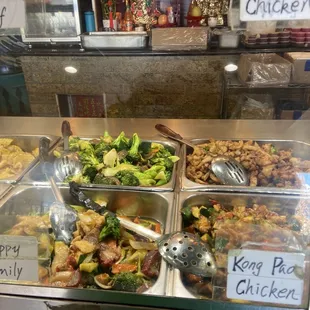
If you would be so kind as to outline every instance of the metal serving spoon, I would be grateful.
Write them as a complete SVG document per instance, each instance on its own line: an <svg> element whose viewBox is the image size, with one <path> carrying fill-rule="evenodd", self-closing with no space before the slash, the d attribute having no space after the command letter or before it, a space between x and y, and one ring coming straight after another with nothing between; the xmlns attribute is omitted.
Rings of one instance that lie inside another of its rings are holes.
<svg viewBox="0 0 310 310"><path fill-rule="evenodd" d="M247 173L244 167L238 162L234 159L230 157L224 156L215 156L211 164L211 170L214 174L221 182L223 185L240 186L249 186L249 178ZM193 144L189 141L183 138L183 137L166 126L158 123L155 127L160 134L167 138L177 141L190 147L194 149L200 146Z"/></svg>
<svg viewBox="0 0 310 310"><path fill-rule="evenodd" d="M200 240L196 235L185 232L175 232L168 234L161 235L149 229L124 218L118 217L112 212L107 210L106 206L101 206L89 198L81 191L76 183L72 182L70 185L70 192L73 197L87 208L94 210L96 212L103 214L107 212L111 215L117 217L123 227L151 240L156 242L158 246L159 252L165 261L166 261L174 267L185 272L207 277L215 274L217 270L214 257L208 245Z"/></svg>
<svg viewBox="0 0 310 310"><path fill-rule="evenodd" d="M46 176L49 181L54 195L56 200L51 206L49 212L51 225L55 236L55 240L62 241L69 245L72 239L72 234L76 228L77 213L71 208L65 204L63 198L59 189L53 177L54 172L53 165L48 161L49 139L44 137L40 139L39 154L40 152L40 159L42 167L42 171Z"/></svg>
<svg viewBox="0 0 310 310"><path fill-rule="evenodd" d="M72 134L70 123L67 121L63 121L61 130L62 132L64 144L64 150L61 157L56 159L54 162L55 176L61 181L65 180L68 176L76 175L82 171L82 164L81 164L78 156L76 152L71 152L69 148L69 138Z"/></svg>

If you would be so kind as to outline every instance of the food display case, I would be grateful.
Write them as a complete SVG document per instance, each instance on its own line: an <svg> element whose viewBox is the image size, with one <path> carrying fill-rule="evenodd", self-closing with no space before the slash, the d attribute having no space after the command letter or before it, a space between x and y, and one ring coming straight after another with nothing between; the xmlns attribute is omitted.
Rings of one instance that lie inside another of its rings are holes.
<svg viewBox="0 0 310 310"><path fill-rule="evenodd" d="M163 234L178 231L192 232L200 236L214 257L218 272L212 277L187 276L173 268L160 258L160 267L156 277L144 277L143 290L120 291L113 281L99 285L96 277L104 272L113 280L117 269L101 269L100 246L87 253L80 249L82 238L88 236L87 226L94 222L88 216L94 216L101 221L100 216L92 210L87 210L76 202L70 194L68 185L59 184L64 201L78 212L77 237L68 247L69 254L64 265L54 265L60 253L59 240L55 240L48 216L55 199L38 163L22 174L15 184L0 184L0 222L0 253L3 246L12 236L21 242L38 240L39 254L48 255L36 257L35 250L22 259L28 261L35 259L38 267L38 281L3 279L4 261L14 263L17 257L0 258L1 307L13 309L23 307L31 309L142 309L309 309L309 238L310 230L309 221L310 193L306 189L289 189L276 187L234 188L227 189L223 186L211 185L203 188L193 182L185 180L186 154L189 150L159 136L154 127L158 123L163 123L197 144L207 141L206 133L210 132L215 140L255 140L259 145L271 141L274 148L293 149L294 156L307 160L310 139L304 128L310 125L310 121L272 121L198 120L180 120L108 119L103 122L99 119L72 119L70 121L74 135L87 138L98 137L108 128L111 137L117 137L122 130L131 135L137 132L140 136L142 143L152 141L167 146L172 153L180 157L180 165L175 165L170 183L161 189L149 188L82 186L81 189L86 196L122 216ZM37 135L44 132L57 137L63 118L37 118L25 119L3 118L0 124L0 134L21 136L17 124L23 122L22 131ZM279 296L291 292L289 300L263 298L260 302L255 298L242 296L234 297L231 288L236 286L241 276L260 287L278 285ZM115 244L121 248L120 257L115 258L114 265L128 264L128 250L132 251L129 236L125 233L126 239L109 245L106 249L112 250ZM143 249L142 264L139 266L140 254L131 272L137 274L143 264L146 273L159 264L152 263L148 251L154 251L154 243ZM86 285L82 277L90 266L97 267L90 272L88 278L96 284ZM242 255L253 260L251 268L246 271ZM235 274L231 266L242 267L247 274ZM81 252L75 261L68 257L78 248ZM134 235L134 241L140 246L151 242L142 238L139 242ZM55 276L69 276L69 282L55 280ZM268 276L268 266L274 267L276 275ZM63 143L59 141L50 150L50 154ZM190 217L190 225L184 223L184 214ZM271 264L270 256L277 260L275 265ZM193 187L184 188L185 181ZM263 274L249 274L258 270ZM42 252L42 247L50 249ZM235 260L235 265L230 264Z"/></svg>

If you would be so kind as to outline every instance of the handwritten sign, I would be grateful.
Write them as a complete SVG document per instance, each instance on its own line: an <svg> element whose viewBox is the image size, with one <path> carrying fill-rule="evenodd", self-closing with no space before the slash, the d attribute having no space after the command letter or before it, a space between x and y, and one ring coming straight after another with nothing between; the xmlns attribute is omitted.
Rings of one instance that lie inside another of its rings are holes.
<svg viewBox="0 0 310 310"><path fill-rule="evenodd" d="M228 256L227 298L273 303L292 305L301 305L302 301L304 281L303 280L304 264L305 254L297 253L275 252L252 250L230 250Z"/></svg>
<svg viewBox="0 0 310 310"><path fill-rule="evenodd" d="M11 28L21 28L25 26L25 4L24 0L0 0L0 29Z"/></svg>
<svg viewBox="0 0 310 310"><path fill-rule="evenodd" d="M310 0L240 0L240 21L252 21L285 20L298 20L309 19L310 13Z"/></svg>
<svg viewBox="0 0 310 310"><path fill-rule="evenodd" d="M0 280L11 280L34 281L38 281L38 250L37 239L34 237L12 236L0 235Z"/></svg>

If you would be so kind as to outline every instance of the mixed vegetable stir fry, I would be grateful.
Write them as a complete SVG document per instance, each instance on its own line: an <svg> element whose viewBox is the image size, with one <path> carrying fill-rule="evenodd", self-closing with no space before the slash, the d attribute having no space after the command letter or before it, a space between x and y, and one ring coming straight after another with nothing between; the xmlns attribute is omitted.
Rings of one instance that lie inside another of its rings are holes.
<svg viewBox="0 0 310 310"><path fill-rule="evenodd" d="M119 136L114 140L107 131L103 135L100 139L88 140L83 140L78 137L71 137L69 141L70 150L78 152L79 157L83 167L82 173L78 175L68 177L64 182L69 182L73 181L79 184L87 184L91 183L95 184L108 185L139 186L147 187L164 185L170 181L174 165L180 158L174 155L163 145L159 143L154 143L142 142L136 132L130 139L126 137L124 132L121 132ZM54 156L60 156L60 152L56 151Z"/></svg>
<svg viewBox="0 0 310 310"><path fill-rule="evenodd" d="M231 249L240 249L241 247L249 249L270 250L275 250L275 245L277 251L286 251L293 248L298 251L302 249L306 246L302 234L302 227L305 223L303 217L296 214L294 215L282 212L274 212L268 209L266 205L255 204L250 206L243 205L227 206L222 205L217 202L212 200L207 206L187 206L181 210L185 231L198 234L204 242L208 243L213 251L218 269L217 274L212 278L205 278L190 274L183 274L183 280L187 287L195 294L201 295L210 298L214 297L214 287L226 287L228 251ZM223 288L223 295L215 298L226 299L226 295Z"/></svg>
<svg viewBox="0 0 310 310"><path fill-rule="evenodd" d="M17 223L4 234L10 235L29 236L36 236L39 244L39 269L40 284L61 287L97 288L136 292L142 293L154 284L159 274L161 258L155 243L121 227L118 219L109 215L101 215L91 210L87 210L79 206L72 206L78 213L77 229L73 234L74 238L68 246L61 241L55 241L52 233L48 215L41 216L37 215L17 216ZM137 217L131 220L161 234L161 224L155 221Z"/></svg>

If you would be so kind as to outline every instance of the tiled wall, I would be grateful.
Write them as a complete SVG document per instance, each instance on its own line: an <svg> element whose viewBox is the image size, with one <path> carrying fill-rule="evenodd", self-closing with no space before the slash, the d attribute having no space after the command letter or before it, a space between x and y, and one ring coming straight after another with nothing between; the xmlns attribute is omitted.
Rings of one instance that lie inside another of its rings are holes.
<svg viewBox="0 0 310 310"><path fill-rule="evenodd" d="M225 64L233 62L237 62L238 56L186 56L182 57L164 56L130 57L112 57L108 56L98 57L60 57L56 56L42 57L23 56L21 58L33 116L58 116L58 109L55 94L89 95L99 95L106 93L108 117L193 118L218 118L220 110L221 77ZM75 74L69 74L64 71L65 66L74 66L79 71Z"/></svg>

